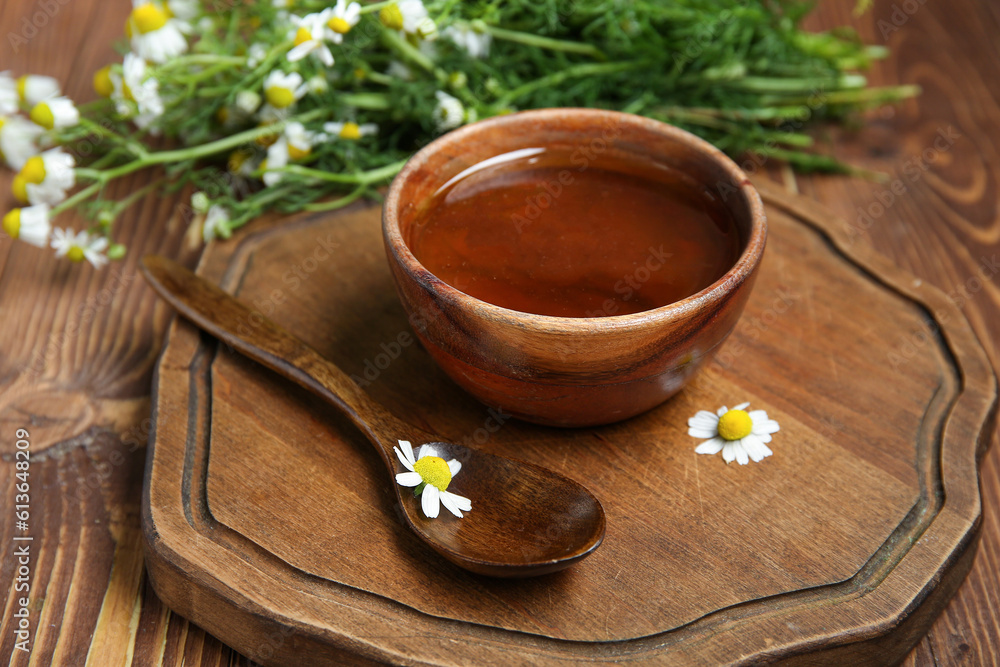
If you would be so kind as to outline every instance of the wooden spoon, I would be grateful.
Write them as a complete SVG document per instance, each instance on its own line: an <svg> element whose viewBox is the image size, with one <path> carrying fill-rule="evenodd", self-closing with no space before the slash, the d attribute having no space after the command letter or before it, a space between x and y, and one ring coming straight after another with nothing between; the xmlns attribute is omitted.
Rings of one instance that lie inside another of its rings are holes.
<svg viewBox="0 0 1000 667"><path fill-rule="evenodd" d="M557 571L582 560L599 546L605 534L605 514L599 501L581 484L540 466L478 451L446 441L401 421L369 397L348 375L305 343L176 262L157 256L146 256L141 266L148 283L186 318L235 349L319 395L344 413L375 447L389 471L405 520L417 535L448 560L472 572L497 577L529 577ZM441 458L458 460L463 466L447 490L471 499L472 509L459 519L445 510L435 519L425 517L411 489L396 484L395 474L407 472L392 449L402 439L415 445L432 444Z"/></svg>

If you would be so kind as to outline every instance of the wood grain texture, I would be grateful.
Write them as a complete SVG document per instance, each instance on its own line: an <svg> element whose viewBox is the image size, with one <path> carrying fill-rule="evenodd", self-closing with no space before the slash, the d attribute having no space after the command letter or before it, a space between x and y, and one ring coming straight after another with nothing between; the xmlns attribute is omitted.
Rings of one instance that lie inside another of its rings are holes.
<svg viewBox="0 0 1000 667"><path fill-rule="evenodd" d="M132 249L128 262L98 272L53 261L48 252L0 240L0 423L6 448L10 429L29 424L35 445L33 507L37 517L32 530L39 537L32 608L46 629L37 634L35 664L85 664L88 654L121 656L122 661L102 664L169 665L250 665L250 661L165 608L145 581L111 573L133 571L135 540L139 533L138 511L151 371L170 314L136 276L134 260L152 250L193 262L196 250L183 246L184 221L171 221L175 203L149 198L138 204L122 221L121 238ZM886 42L895 49L891 58L875 67L871 79L878 83L921 83L926 95L895 110L876 110L862 132L830 132L828 140L841 157L903 177L908 192L857 239L955 297L996 365L1000 318L996 277L974 290L969 285L983 256L992 258L1000 232L998 181L1000 126L1000 61L994 37L1000 28L1000 5L984 0L924 3ZM969 577L906 664L922 666L1000 664L1000 449L992 447L982 466L983 512L981 544ZM16 53L5 38L40 8L33 0L0 2L0 68L58 76L75 99L88 100L91 72L115 57L110 42L119 36L128 7L87 0L61 4L59 11ZM885 187L837 177L792 177L776 168L771 175L829 206L850 222L857 219L857 207L870 207ZM873 43L884 43L876 21L892 18L893 2L877 0L873 14L852 18L853 0L825 0L810 23L815 29L850 23ZM953 149L936 156L918 180L911 182L902 169L932 143L938 128L951 123L964 133ZM0 587L11 585L9 516L0 520ZM6 598L0 631L0 657L8 656L10 619ZM0 492L8 499L11 469L5 457L0 465ZM116 186L121 195L146 183L148 177L139 175ZM7 209L10 173L0 171L0 204ZM79 332L67 339L59 337L73 321L81 324ZM284 638L261 634L261 646L275 646Z"/></svg>
<svg viewBox="0 0 1000 667"><path fill-rule="evenodd" d="M844 256L847 235L809 200L764 190L771 227L770 255L728 348L671 401L637 418L601 428L559 430L510 421L479 445L480 450L516 455L588 484L609 513L606 545L567 573L513 584L471 575L440 561L397 522L393 496L363 438L270 372L207 340L185 321L173 324L155 384L153 437L143 509L147 564L157 590L170 606L267 664L334 664L355 658L425 664L507 664L512 651L531 664L555 664L566 660L664 662L791 660L879 664L904 657L969 568L980 511L976 469L981 433L990 431L997 385L984 351L943 293L913 279L862 247ZM379 206L359 205L335 215L312 215L278 228L264 224L238 244L208 249L199 269L292 330L350 374L362 378L369 359L408 326L380 251ZM436 369L424 347L401 347L381 376L363 382L392 412L454 440L468 439L488 412ZM775 457L748 469L698 457L683 427L688 416L727 397L763 407L783 425ZM353 252L328 254L293 293L282 293L281 306L267 305L288 266L313 257L321 242ZM899 331L921 330L934 339L921 357L899 365L892 357L892 337ZM271 655L259 654L247 627L287 630L291 638ZM461 655L447 655L447 642L461 642Z"/></svg>

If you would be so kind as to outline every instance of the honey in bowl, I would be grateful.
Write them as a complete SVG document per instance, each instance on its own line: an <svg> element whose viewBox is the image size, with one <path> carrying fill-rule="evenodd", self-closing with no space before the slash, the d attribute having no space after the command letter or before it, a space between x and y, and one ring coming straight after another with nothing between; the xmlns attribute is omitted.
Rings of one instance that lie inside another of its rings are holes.
<svg viewBox="0 0 1000 667"><path fill-rule="evenodd" d="M682 173L658 163L629 160L626 164L607 157L581 158L581 153L530 147L485 160L455 176L420 206L407 242L416 259L435 276L464 293L490 303L525 313L575 318L623 315L654 309L689 297L714 283L735 264L743 247L740 233L729 209L704 186L696 185Z"/></svg>

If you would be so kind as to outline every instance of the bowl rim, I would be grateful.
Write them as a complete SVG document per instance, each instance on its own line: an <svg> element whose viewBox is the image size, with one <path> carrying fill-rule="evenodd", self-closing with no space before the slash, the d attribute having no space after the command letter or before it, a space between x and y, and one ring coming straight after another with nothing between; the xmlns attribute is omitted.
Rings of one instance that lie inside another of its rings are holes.
<svg viewBox="0 0 1000 667"><path fill-rule="evenodd" d="M551 332L616 331L643 327L666 320L678 320L707 309L724 300L749 278L760 261L766 244L767 228L766 216L761 198L744 171L720 149L690 132L664 122L624 112L586 108L565 107L523 111L474 122L440 136L414 154L392 181L382 209L382 228L385 245L400 267L421 287L463 310L471 310L489 320ZM420 263L402 238L398 216L403 188L409 179L426 165L432 156L460 144L468 137L493 127L538 125L563 120L568 117L593 117L595 131L601 127L599 121L617 117L620 122L629 124L641 130L663 135L692 148L704 158L714 162L729 176L731 185L745 198L750 214L750 230L744 249L732 267L712 284L681 300L636 313L598 317L565 317L524 312L493 304L463 292L440 279Z"/></svg>

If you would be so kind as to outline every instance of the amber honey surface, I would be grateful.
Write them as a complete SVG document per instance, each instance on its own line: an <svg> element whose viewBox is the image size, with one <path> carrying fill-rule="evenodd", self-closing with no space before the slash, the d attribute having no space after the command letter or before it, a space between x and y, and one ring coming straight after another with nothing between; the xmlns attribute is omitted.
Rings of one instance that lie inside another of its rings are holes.
<svg viewBox="0 0 1000 667"><path fill-rule="evenodd" d="M581 160L578 155L538 148L518 151L486 161L452 179L419 209L407 243L420 263L446 283L484 301L522 312L565 317L603 317L644 311L684 299L712 284L734 265L741 251L740 234L729 212L708 188L692 184L684 175L658 165L623 164L610 158Z"/></svg>

